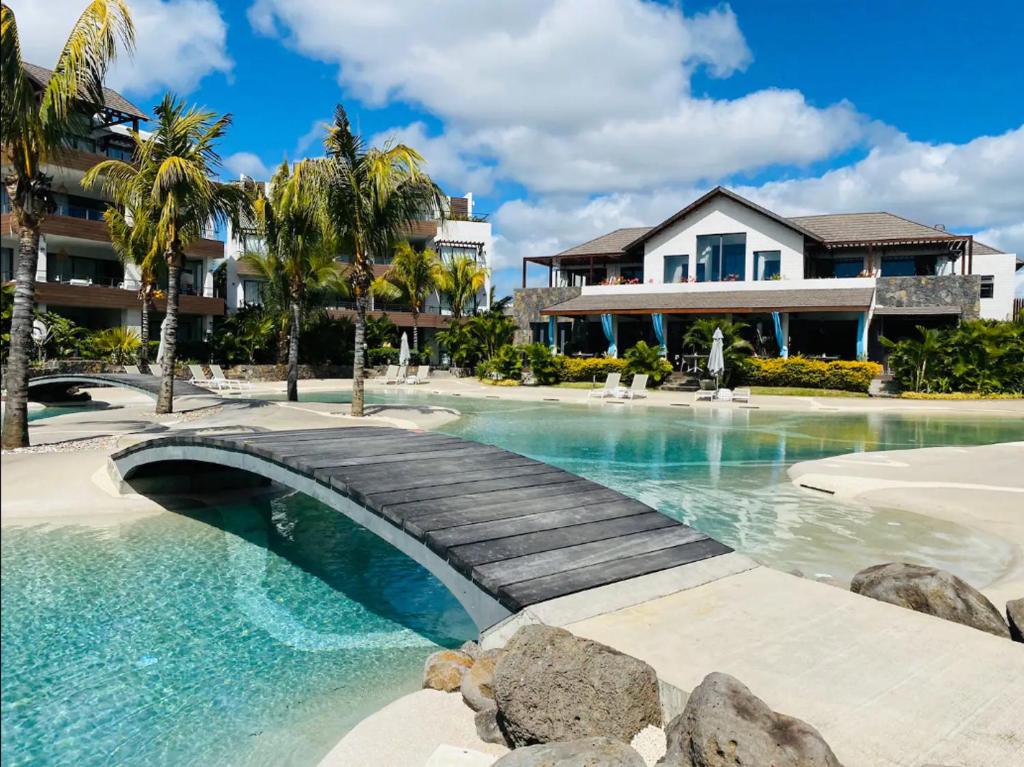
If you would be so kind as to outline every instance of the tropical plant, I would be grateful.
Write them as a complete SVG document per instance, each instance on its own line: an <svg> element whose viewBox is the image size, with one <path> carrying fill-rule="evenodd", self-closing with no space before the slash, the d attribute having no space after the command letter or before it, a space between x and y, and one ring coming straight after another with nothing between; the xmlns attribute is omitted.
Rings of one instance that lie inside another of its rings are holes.
<svg viewBox="0 0 1024 767"><path fill-rule="evenodd" d="M479 357L479 347L477 337L470 331L468 320L452 320L445 329L437 332L436 338L442 349L447 352L452 368L458 369L472 367L477 361Z"/></svg>
<svg viewBox="0 0 1024 767"><path fill-rule="evenodd" d="M398 328L385 312L377 317L367 317L365 329L365 341L368 348L378 348L398 345Z"/></svg>
<svg viewBox="0 0 1024 767"><path fill-rule="evenodd" d="M273 348L276 340L276 331L275 318L261 306L251 305L240 308L234 313L222 318L215 318L213 332L210 338L210 345L213 358L225 363L232 364L242 363L255 364L259 361L274 360Z"/></svg>
<svg viewBox="0 0 1024 767"><path fill-rule="evenodd" d="M137 210L127 214L119 208L111 206L103 213L113 248L125 267L134 267L139 275L138 295L141 307L141 338L137 348L139 364L148 364L149 330L149 315L154 306L154 300L159 294L157 287L157 274L163 264L157 251L153 248L154 224L152 217L144 210Z"/></svg>
<svg viewBox="0 0 1024 767"><path fill-rule="evenodd" d="M382 148L368 148L362 138L353 132L345 110L339 105L325 142L327 157L314 161L320 190L319 196L332 234L343 252L352 254L352 262L348 274L356 306L352 401L349 413L358 417L364 416L364 367L366 318L373 280L372 267L375 259L390 253L414 222L436 211L443 217L446 200L440 189L422 169L423 159L415 150L403 144L389 141Z"/></svg>
<svg viewBox="0 0 1024 767"><path fill-rule="evenodd" d="M920 339L906 339L896 342L884 337L880 338L881 344L891 350L888 363L903 370L911 368L910 387L913 391L929 391L928 368L930 362L937 362L937 356L942 348L942 337L937 329L917 325L916 328L920 335Z"/></svg>
<svg viewBox="0 0 1024 767"><path fill-rule="evenodd" d="M283 161L267 186L253 184L249 186L253 199L253 235L262 245L262 252L244 254L242 260L252 265L268 279L268 283L286 291L287 299L286 326L288 330L287 379L287 400L297 401L299 353L304 313L311 293L318 291L343 292L346 288L338 262L334 257L335 245L325 221L322 217L323 209L317 196L311 161L301 161L292 168Z"/></svg>
<svg viewBox="0 0 1024 767"><path fill-rule="evenodd" d="M650 346L645 341L640 341L626 352L623 357L626 361L626 372L631 376L638 374L647 374L652 386L659 386L672 372L672 366L666 359L661 356L659 348Z"/></svg>
<svg viewBox="0 0 1024 767"><path fill-rule="evenodd" d="M477 365L477 375L479 379L511 380L520 381L524 360L523 350L510 344L502 345L490 358Z"/></svg>
<svg viewBox="0 0 1024 767"><path fill-rule="evenodd" d="M488 359L495 355L501 347L511 344L514 338L516 327L514 320L500 312L491 310L470 317L465 323L470 336L475 340L477 354L484 359Z"/></svg>
<svg viewBox="0 0 1024 767"><path fill-rule="evenodd" d="M108 159L96 165L82 178L85 187L101 186L118 204L153 218L152 247L167 263L168 284L163 342L162 377L156 413L173 412L173 385L176 360L179 283L187 246L201 236L207 225L228 222L239 228L243 217L252 218L252 207L245 191L237 185L219 183L212 178L219 172L221 161L215 147L231 123L230 115L219 116L186 105L168 93L156 109L156 129L150 135L132 134L135 145L134 163Z"/></svg>
<svg viewBox="0 0 1024 767"><path fill-rule="evenodd" d="M478 295L485 285L489 273L486 267L478 263L476 259L470 256L461 255L442 260L442 265L437 281L439 291L451 310L453 319L458 320L464 316L468 307L472 304L475 312Z"/></svg>
<svg viewBox="0 0 1024 767"><path fill-rule="evenodd" d="M535 384L551 385L559 382L559 367L549 347L542 343L531 343L521 347Z"/></svg>
<svg viewBox="0 0 1024 767"><path fill-rule="evenodd" d="M7 394L1 444L6 449L29 445L27 418L29 359L33 318L34 288L42 223L52 207L49 178L42 169L65 149L73 137L91 129L91 116L100 113L104 104L103 81L109 64L115 59L119 47L131 52L134 45L134 26L125 0L91 0L77 19L58 57L53 73L38 93L24 70L19 32L13 10L5 3L0 5L0 146L6 171L3 178L19 243L15 271L16 288L12 311L10 348L6 374Z"/></svg>
<svg viewBox="0 0 1024 767"><path fill-rule="evenodd" d="M94 353L112 363L121 365L133 362L137 357L141 341L139 334L130 328L122 327L112 327L93 332L88 338L87 342Z"/></svg>
<svg viewBox="0 0 1024 767"><path fill-rule="evenodd" d="M694 321L683 338L683 344L696 349L699 354L710 354L716 329L721 329L723 337L723 357L725 369L722 375L722 382L728 385L737 373L743 360L754 352L752 344L743 338L742 333L750 327L746 323L725 318L701 318Z"/></svg>
<svg viewBox="0 0 1024 767"><path fill-rule="evenodd" d="M429 248L417 251L406 241L402 241L395 249L391 264L383 275L374 282L373 289L374 294L388 300L399 300L409 305L413 323L413 350L419 351L419 315L423 310L426 300L437 290L442 268L436 252Z"/></svg>
<svg viewBox="0 0 1024 767"><path fill-rule="evenodd" d="M10 341L11 320L13 313L15 290L13 283L0 286L0 360L6 362Z"/></svg>
<svg viewBox="0 0 1024 767"><path fill-rule="evenodd" d="M83 340L87 333L87 330L68 318L53 312L39 312L34 315L46 328L46 340L40 351L46 354L59 358L74 357L80 353Z"/></svg>

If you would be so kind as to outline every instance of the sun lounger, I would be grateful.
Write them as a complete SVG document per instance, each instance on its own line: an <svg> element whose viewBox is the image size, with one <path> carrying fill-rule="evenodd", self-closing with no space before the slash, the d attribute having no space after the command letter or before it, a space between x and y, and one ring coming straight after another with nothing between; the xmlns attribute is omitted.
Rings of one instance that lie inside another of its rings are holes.
<svg viewBox="0 0 1024 767"><path fill-rule="evenodd" d="M125 364L124 369L125 373L129 375L142 375L140 368L136 365L129 365Z"/></svg>
<svg viewBox="0 0 1024 767"><path fill-rule="evenodd" d="M213 377L213 380L221 382L225 386L229 388L235 387L240 391L243 389L253 389L252 383L247 380L229 379L224 373L221 367L216 364L210 364L209 367Z"/></svg>
<svg viewBox="0 0 1024 767"><path fill-rule="evenodd" d="M429 365L420 365L415 375L410 375L408 381L409 383L418 384L426 383L429 381L431 369Z"/></svg>
<svg viewBox="0 0 1024 767"><path fill-rule="evenodd" d="M619 390L619 396L624 398L633 399L646 397L646 389L649 376L646 374L635 374L629 388Z"/></svg>
<svg viewBox="0 0 1024 767"><path fill-rule="evenodd" d="M741 387L733 390L733 400L738 402L742 401L743 402L749 403L751 395L751 391L749 387Z"/></svg>
<svg viewBox="0 0 1024 767"><path fill-rule="evenodd" d="M388 365L384 378L384 384L399 384L404 380L406 373L406 366Z"/></svg>
<svg viewBox="0 0 1024 767"><path fill-rule="evenodd" d="M192 377L189 383L208 388L222 389L222 385L215 380L208 377L204 371L201 365L195 364L191 364L187 366Z"/></svg>
<svg viewBox="0 0 1024 767"><path fill-rule="evenodd" d="M714 401L716 393L714 390L708 390L701 389L694 392L694 402L705 401Z"/></svg>
<svg viewBox="0 0 1024 767"><path fill-rule="evenodd" d="M734 397L733 391L727 388L723 388L718 390L716 394L715 399L725 402L729 402L733 401Z"/></svg>
<svg viewBox="0 0 1024 767"><path fill-rule="evenodd" d="M592 397L603 398L619 396L619 386L621 378L621 374L617 373L611 373L607 375L603 388L599 389L593 389L588 392L588 398Z"/></svg>

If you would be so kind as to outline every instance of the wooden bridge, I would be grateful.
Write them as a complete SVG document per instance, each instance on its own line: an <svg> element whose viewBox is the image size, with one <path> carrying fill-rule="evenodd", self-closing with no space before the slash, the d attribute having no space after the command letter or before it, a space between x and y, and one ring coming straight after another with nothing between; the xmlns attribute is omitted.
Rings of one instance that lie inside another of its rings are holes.
<svg viewBox="0 0 1024 767"><path fill-rule="evenodd" d="M632 498L560 469L502 449L438 433L379 427L357 427L156 438L125 449L110 458L124 483L171 475L186 481L211 471L241 470L301 491L336 509L397 547L433 573L460 601L482 631L529 605L728 553L730 548Z"/></svg>
<svg viewBox="0 0 1024 767"><path fill-rule="evenodd" d="M29 381L29 397L44 398L49 401L58 401L63 396L73 398L68 393L70 389L78 387L117 387L137 391L156 398L160 388L160 377L148 375L112 374L53 374L33 377ZM197 396L214 396L211 391L183 381L174 381L174 397Z"/></svg>

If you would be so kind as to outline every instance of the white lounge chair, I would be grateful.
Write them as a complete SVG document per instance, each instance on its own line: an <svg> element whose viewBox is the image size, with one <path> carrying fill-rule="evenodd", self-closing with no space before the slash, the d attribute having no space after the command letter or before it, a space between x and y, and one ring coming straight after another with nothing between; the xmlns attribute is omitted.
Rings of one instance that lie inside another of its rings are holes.
<svg viewBox="0 0 1024 767"><path fill-rule="evenodd" d="M215 380L208 377L204 371L201 365L195 364L191 364L187 366L192 376L189 382L191 384L211 388L222 389L222 385Z"/></svg>
<svg viewBox="0 0 1024 767"><path fill-rule="evenodd" d="M715 396L718 401L729 402L734 401L734 393L729 388L723 388L719 389Z"/></svg>
<svg viewBox="0 0 1024 767"><path fill-rule="evenodd" d="M694 402L705 401L714 401L716 393L714 390L708 390L701 389L694 392Z"/></svg>
<svg viewBox="0 0 1024 767"><path fill-rule="evenodd" d="M123 366L126 374L138 376L142 375L140 368L136 365L129 365L127 364Z"/></svg>
<svg viewBox="0 0 1024 767"><path fill-rule="evenodd" d="M740 401L748 403L750 402L751 395L751 391L749 387L741 387L734 390L732 397L734 401L740 402Z"/></svg>
<svg viewBox="0 0 1024 767"><path fill-rule="evenodd" d="M624 398L633 399L646 397L646 391L647 383L649 378L648 374L635 374L629 388L619 390L619 396Z"/></svg>
<svg viewBox="0 0 1024 767"><path fill-rule="evenodd" d="M384 377L384 384L398 384L400 373L400 369L398 365L388 365Z"/></svg>
<svg viewBox="0 0 1024 767"><path fill-rule="evenodd" d="M209 367L213 377L213 380L218 381L228 388L235 388L240 391L243 389L252 389L253 387L251 382L247 380L233 379L229 379L224 373L221 367L216 364L210 364Z"/></svg>
<svg viewBox="0 0 1024 767"><path fill-rule="evenodd" d="M606 378L603 388L599 389L591 389L588 393L588 398L592 397L603 398L613 397L614 398L619 396L619 392L621 376L621 373L609 373Z"/></svg>
<svg viewBox="0 0 1024 767"><path fill-rule="evenodd" d="M408 383L419 384L427 383L430 378L430 373L431 369L429 365L420 365L415 375L409 376Z"/></svg>

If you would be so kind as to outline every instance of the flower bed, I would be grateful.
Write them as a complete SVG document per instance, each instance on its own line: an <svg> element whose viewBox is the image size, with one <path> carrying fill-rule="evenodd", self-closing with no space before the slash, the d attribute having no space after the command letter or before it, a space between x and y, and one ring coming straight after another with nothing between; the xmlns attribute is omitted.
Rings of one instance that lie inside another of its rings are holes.
<svg viewBox="0 0 1024 767"><path fill-rule="evenodd" d="M800 387L818 389L833 389L860 392L867 392L873 379L881 375L882 367L878 363L855 361L825 361L796 357L784 358L751 358L744 360L739 371L740 382L750 385L786 387Z"/></svg>

